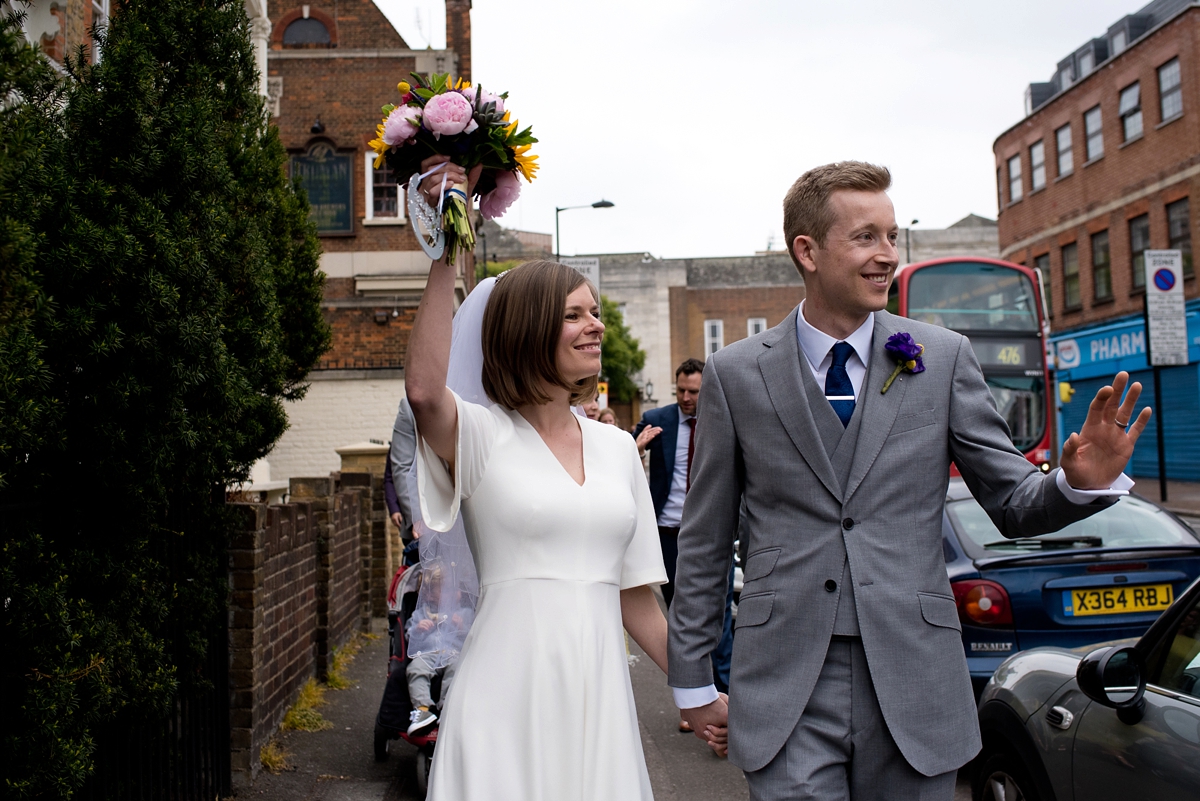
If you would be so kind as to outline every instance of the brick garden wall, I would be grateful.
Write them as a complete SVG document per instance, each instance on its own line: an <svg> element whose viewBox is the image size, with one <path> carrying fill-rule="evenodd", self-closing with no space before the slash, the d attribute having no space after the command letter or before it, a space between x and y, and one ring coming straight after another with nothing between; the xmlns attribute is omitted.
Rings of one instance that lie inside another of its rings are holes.
<svg viewBox="0 0 1200 801"><path fill-rule="evenodd" d="M230 546L231 757L236 783L247 784L259 772L259 752L279 726L302 686L310 677L326 677L332 651L369 621L367 567L374 561L370 514L376 491L382 504L382 485L375 487L370 475L347 474L348 487L335 474L328 477L291 479L291 502L285 505L233 504L238 518Z"/></svg>

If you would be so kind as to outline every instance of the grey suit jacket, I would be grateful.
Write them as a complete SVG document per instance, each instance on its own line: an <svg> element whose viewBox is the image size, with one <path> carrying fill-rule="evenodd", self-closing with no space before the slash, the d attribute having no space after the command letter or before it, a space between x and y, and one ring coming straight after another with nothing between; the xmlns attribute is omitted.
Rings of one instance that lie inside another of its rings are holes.
<svg viewBox="0 0 1200 801"><path fill-rule="evenodd" d="M942 517L951 459L1004 536L1049 533L1103 508L1108 502L1076 506L1014 449L968 340L955 332L881 312L876 313L871 359L854 414L863 416L846 487L840 484L818 431L803 387L795 310L778 327L729 346L709 357L701 391L692 478L680 532L675 597L670 611L669 682L674 687L702 687L712 682L708 655L719 641L732 542L744 498L743 534L748 540L730 683L730 761L747 771L762 768L777 754L799 720L821 670L834 625L844 567L848 560L864 649L886 724L908 762L923 775L934 775L959 768L977 753L981 744L956 605L949 586L942 549ZM904 330L925 346L923 374L902 374L884 395L879 391L895 365L884 349L888 336Z"/></svg>

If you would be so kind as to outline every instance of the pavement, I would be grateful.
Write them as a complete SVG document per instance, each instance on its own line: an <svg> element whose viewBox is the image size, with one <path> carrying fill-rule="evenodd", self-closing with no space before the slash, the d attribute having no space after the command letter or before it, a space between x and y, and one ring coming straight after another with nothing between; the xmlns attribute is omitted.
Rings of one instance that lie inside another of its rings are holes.
<svg viewBox="0 0 1200 801"><path fill-rule="evenodd" d="M262 771L252 786L234 794L239 801L416 801L422 798L416 787L416 749L401 740L393 741L387 762L376 763L373 754L373 728L386 677L387 656L386 639L382 636L367 643L345 672L352 685L349 689L326 691L327 703L318 710L334 727L318 732L280 732L277 742L289 753L290 768L277 774ZM656 801L748 801L747 785L740 770L710 752L695 736L678 732L678 714L661 671L630 641L634 657L630 669L646 761ZM969 786L960 779L954 801L970 801ZM385 632L385 620L375 619L372 631L381 634Z"/></svg>
<svg viewBox="0 0 1200 801"><path fill-rule="evenodd" d="M1157 478L1134 478L1135 483L1133 491L1142 496L1160 504L1180 516L1191 519L1200 519L1200 483L1167 480L1167 501L1161 501L1161 487Z"/></svg>

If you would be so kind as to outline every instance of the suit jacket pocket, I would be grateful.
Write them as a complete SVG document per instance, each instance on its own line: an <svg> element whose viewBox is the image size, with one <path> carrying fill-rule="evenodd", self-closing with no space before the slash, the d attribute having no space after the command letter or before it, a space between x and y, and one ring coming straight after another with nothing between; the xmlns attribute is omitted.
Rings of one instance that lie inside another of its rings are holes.
<svg viewBox="0 0 1200 801"><path fill-rule="evenodd" d="M935 626L953 629L962 632L956 604L953 598L944 595L918 592L918 594L922 616L927 623Z"/></svg>
<svg viewBox="0 0 1200 801"><path fill-rule="evenodd" d="M781 552L781 548L773 548L755 552L748 556L743 575L744 582L756 580L768 576L773 571Z"/></svg>
<svg viewBox="0 0 1200 801"><path fill-rule="evenodd" d="M742 596L738 608L736 623L736 628L740 629L746 627L762 625L769 620L772 614L775 592L767 592Z"/></svg>
<svg viewBox="0 0 1200 801"><path fill-rule="evenodd" d="M936 421L934 409L928 409L916 413L899 417L895 422L889 434L893 436L929 426L934 424Z"/></svg>

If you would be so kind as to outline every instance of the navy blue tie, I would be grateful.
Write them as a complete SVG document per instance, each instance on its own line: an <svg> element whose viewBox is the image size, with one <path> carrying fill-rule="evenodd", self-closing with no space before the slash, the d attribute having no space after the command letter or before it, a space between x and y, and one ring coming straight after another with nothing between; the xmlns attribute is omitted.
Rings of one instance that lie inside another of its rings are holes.
<svg viewBox="0 0 1200 801"><path fill-rule="evenodd" d="M825 394L835 412L845 427L848 425L854 411L855 403L853 386L846 370L846 364L854 350L852 346L845 342L837 342L832 349L832 364L827 373L825 387Z"/></svg>

